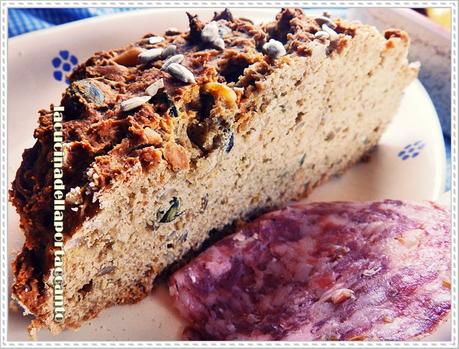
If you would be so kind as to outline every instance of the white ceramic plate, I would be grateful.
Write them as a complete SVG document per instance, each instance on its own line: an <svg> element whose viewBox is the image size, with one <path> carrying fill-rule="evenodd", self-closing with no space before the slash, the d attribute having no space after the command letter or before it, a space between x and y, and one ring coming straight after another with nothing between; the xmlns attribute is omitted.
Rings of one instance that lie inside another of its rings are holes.
<svg viewBox="0 0 459 349"><path fill-rule="evenodd" d="M160 33L171 27L186 29L187 23L184 9L172 10L154 10L138 11L82 21L28 34L9 40L8 53L8 181L12 181L20 162L23 149L33 145L32 133L37 123L37 110L59 102L60 96L66 85L65 81L58 79L62 72L73 67L74 63L83 61L95 51L118 47L136 39L149 32ZM385 198L436 200L444 189L445 167L445 157L443 140L436 113L428 95L420 83L416 80L407 90L398 113L384 135L370 162L356 165L343 176L333 180L317 189L308 200L373 200ZM133 305L119 306L108 309L97 318L86 323L78 332L66 331L55 338L46 331L39 332L38 340L178 340L183 325L171 306L164 286L159 286L154 293L141 302ZM18 225L18 216L10 204L8 211L8 246L11 261L22 245L23 238ZM25 329L31 318L11 311L8 320L8 340L30 340ZM273 9L262 10L234 9L234 14L262 21L272 20L277 10ZM427 340L448 340L450 335L449 326L445 325ZM198 13L207 19L212 15L213 9L194 9L190 12Z"/></svg>

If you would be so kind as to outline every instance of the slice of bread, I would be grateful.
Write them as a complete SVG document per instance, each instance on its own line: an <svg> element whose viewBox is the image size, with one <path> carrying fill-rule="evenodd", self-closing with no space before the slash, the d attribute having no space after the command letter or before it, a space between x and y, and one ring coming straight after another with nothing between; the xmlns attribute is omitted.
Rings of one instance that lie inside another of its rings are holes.
<svg viewBox="0 0 459 349"><path fill-rule="evenodd" d="M189 252L199 248L212 234L238 219L248 217L308 194L313 188L357 162L374 147L397 109L405 87L417 76L418 66L407 63L409 37L401 30L388 30L382 35L373 27L326 17L308 17L299 9L283 9L272 23L258 26L245 19L235 19L227 9L207 24L189 14L190 32L181 33L171 30L165 33L164 40L150 35L124 48L96 54L76 69L62 98L64 138L64 182L66 186L64 278L65 320L54 322L53 293L54 258L53 239L53 111L42 111L35 134L37 142L33 148L26 150L11 191L11 199L20 216L26 239L23 250L12 266L16 278L12 296L35 317L30 328L48 327L55 333L67 327L77 327L109 306L140 301L149 293L158 274Z"/></svg>

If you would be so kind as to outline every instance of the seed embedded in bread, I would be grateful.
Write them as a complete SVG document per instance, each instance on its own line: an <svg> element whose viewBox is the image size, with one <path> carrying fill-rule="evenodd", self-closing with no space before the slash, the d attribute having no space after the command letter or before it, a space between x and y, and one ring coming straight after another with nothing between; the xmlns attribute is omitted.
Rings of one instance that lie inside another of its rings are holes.
<svg viewBox="0 0 459 349"><path fill-rule="evenodd" d="M216 21L212 21L207 24L206 24L202 30L201 35L203 42L209 43L215 47L221 50L225 49L225 44L221 36L220 35L225 33L224 31L220 29Z"/></svg>
<svg viewBox="0 0 459 349"><path fill-rule="evenodd" d="M148 40L150 44L156 44L161 42L164 41L164 38L160 36L151 36L153 37L149 37Z"/></svg>
<svg viewBox="0 0 459 349"><path fill-rule="evenodd" d="M193 73L187 68L184 66L178 63L170 63L167 67L166 69L173 77L186 83L196 83Z"/></svg>
<svg viewBox="0 0 459 349"><path fill-rule="evenodd" d="M141 52L138 56L139 61L142 63L147 63L157 59L160 58L163 52L163 48L154 48L152 49L146 50Z"/></svg>
<svg viewBox="0 0 459 349"><path fill-rule="evenodd" d="M174 44L168 46L162 51L161 56L162 60L163 59L167 58L176 54L177 49L176 45L172 45Z"/></svg>
<svg viewBox="0 0 459 349"><path fill-rule="evenodd" d="M133 97L129 99L122 102L121 103L121 109L124 111L130 111L141 106L142 105L148 102L151 98L151 96L136 96L138 97Z"/></svg>
<svg viewBox="0 0 459 349"><path fill-rule="evenodd" d="M263 49L265 53L269 56L274 59L280 58L286 54L286 51L282 43L276 40L272 39L270 39L267 43L263 45Z"/></svg>
<svg viewBox="0 0 459 349"><path fill-rule="evenodd" d="M150 85L146 88L145 92L150 96L155 96L160 89L164 88L164 80L161 78Z"/></svg>
<svg viewBox="0 0 459 349"><path fill-rule="evenodd" d="M178 55L174 55L165 60L165 61L163 64L161 69L167 71L168 66L172 63L181 63L184 59L184 55L182 54L176 54Z"/></svg>
<svg viewBox="0 0 459 349"><path fill-rule="evenodd" d="M114 61L119 64L124 66L131 67L136 65L139 64L138 56L143 52L143 49L139 47L133 47L127 50L126 50L113 59L115 60Z"/></svg>

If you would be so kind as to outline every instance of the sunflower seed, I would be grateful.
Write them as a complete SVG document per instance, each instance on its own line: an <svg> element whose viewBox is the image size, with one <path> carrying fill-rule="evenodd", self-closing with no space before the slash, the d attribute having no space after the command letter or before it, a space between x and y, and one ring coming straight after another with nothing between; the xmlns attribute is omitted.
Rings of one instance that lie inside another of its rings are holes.
<svg viewBox="0 0 459 349"><path fill-rule="evenodd" d="M328 39L330 38L330 34L328 32L324 31L319 31L315 33L314 36L317 39Z"/></svg>
<svg viewBox="0 0 459 349"><path fill-rule="evenodd" d="M282 43L276 40L272 39L271 38L268 42L263 45L263 49L266 54L271 57L271 58L276 59L286 54L286 51Z"/></svg>
<svg viewBox="0 0 459 349"><path fill-rule="evenodd" d="M326 24L323 24L322 26L322 30L327 33L329 34L330 40L333 40L337 38L338 36L337 32L335 31Z"/></svg>
<svg viewBox="0 0 459 349"><path fill-rule="evenodd" d="M214 21L212 21L207 24L206 24L202 30L201 35L202 41L212 43L215 39L219 37L219 32L217 23Z"/></svg>
<svg viewBox="0 0 459 349"><path fill-rule="evenodd" d="M315 20L321 27L324 23L325 24L329 27L333 29L336 29L337 25L327 17L323 16L319 16L315 18Z"/></svg>
<svg viewBox="0 0 459 349"><path fill-rule="evenodd" d="M160 57L163 51L163 49L161 48L154 48L141 52L138 56L138 58L141 63L147 63L156 59Z"/></svg>
<svg viewBox="0 0 459 349"><path fill-rule="evenodd" d="M217 22L219 36L223 38L224 37L232 32L232 30L227 26L221 23Z"/></svg>
<svg viewBox="0 0 459 349"><path fill-rule="evenodd" d="M171 44L171 45L168 46L162 51L161 56L162 59L169 58L167 57L172 56L176 54L177 49L176 45Z"/></svg>
<svg viewBox="0 0 459 349"><path fill-rule="evenodd" d="M157 93L159 89L164 88L164 82L162 78L156 81L146 88L145 92L150 96L155 96Z"/></svg>
<svg viewBox="0 0 459 349"><path fill-rule="evenodd" d="M192 72L187 68L177 63L172 63L167 66L167 72L171 74L174 77L186 83L196 83L195 78Z"/></svg>
<svg viewBox="0 0 459 349"><path fill-rule="evenodd" d="M215 46L215 47L220 49L223 50L225 49L225 44L223 39L222 38L218 38L212 42L213 46Z"/></svg>
<svg viewBox="0 0 459 349"><path fill-rule="evenodd" d="M156 44L161 42L164 41L164 38L160 36L152 36L151 38L150 36L148 40L150 44Z"/></svg>
<svg viewBox="0 0 459 349"><path fill-rule="evenodd" d="M219 28L217 22L213 21L212 21L207 24L206 24L202 30L201 34L201 38L203 42L209 43L213 45L213 46L223 50L225 46L224 42L220 35Z"/></svg>
<svg viewBox="0 0 459 349"><path fill-rule="evenodd" d="M178 55L174 55L165 60L161 69L163 70L167 70L168 66L172 63L181 63L184 59L184 55L182 54L176 54Z"/></svg>
<svg viewBox="0 0 459 349"><path fill-rule="evenodd" d="M129 111L138 107L142 105L150 100L151 96L136 96L138 97L133 97L129 99L122 102L121 103L121 109L124 111Z"/></svg>

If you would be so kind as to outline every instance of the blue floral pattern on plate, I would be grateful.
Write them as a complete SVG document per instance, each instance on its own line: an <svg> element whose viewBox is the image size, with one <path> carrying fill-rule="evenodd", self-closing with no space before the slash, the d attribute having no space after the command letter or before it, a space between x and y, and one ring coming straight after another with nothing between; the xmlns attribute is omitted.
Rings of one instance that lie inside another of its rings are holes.
<svg viewBox="0 0 459 349"><path fill-rule="evenodd" d="M426 145L424 141L419 140L413 143L407 144L398 154L398 158L399 156L402 160L406 160L411 158L415 158L419 155L421 151L425 146Z"/></svg>
<svg viewBox="0 0 459 349"><path fill-rule="evenodd" d="M51 63L54 68L53 75L54 79L58 81L64 81L69 85L69 81L66 76L73 68L77 63L78 65L78 60L76 56L72 54L67 50L60 50L57 56L52 59Z"/></svg>

